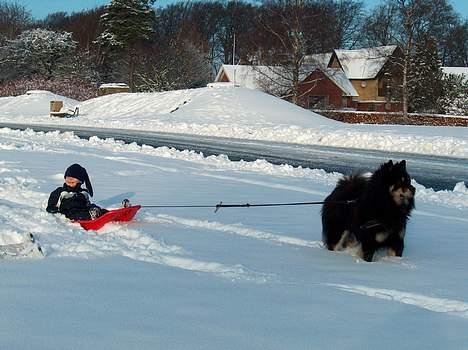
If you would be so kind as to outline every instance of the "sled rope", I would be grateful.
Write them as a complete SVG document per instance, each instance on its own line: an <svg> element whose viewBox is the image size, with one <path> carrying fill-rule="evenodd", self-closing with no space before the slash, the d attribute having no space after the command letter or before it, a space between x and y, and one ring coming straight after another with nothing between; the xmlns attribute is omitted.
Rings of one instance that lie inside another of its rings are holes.
<svg viewBox="0 0 468 350"><path fill-rule="evenodd" d="M141 208L214 208L216 213L219 209L224 208L239 208L262 207L287 206L312 205L318 205L327 203L340 204L351 204L355 202L355 200L346 200L342 201L332 201L324 202L326 201L303 202L275 203L270 203L252 204L248 203L242 204L224 204L221 202L215 206L211 205L142 205Z"/></svg>

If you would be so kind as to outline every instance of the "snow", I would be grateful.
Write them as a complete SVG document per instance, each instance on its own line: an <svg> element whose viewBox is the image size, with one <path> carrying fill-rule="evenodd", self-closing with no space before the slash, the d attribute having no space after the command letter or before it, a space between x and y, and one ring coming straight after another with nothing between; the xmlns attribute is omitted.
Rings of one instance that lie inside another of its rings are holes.
<svg viewBox="0 0 468 350"><path fill-rule="evenodd" d="M334 50L335 53L348 79L374 79L381 70L389 58L398 46L392 45L388 46L384 46L361 49L349 50Z"/></svg>
<svg viewBox="0 0 468 350"><path fill-rule="evenodd" d="M125 83L104 83L99 86L100 90L102 88L129 88L129 86Z"/></svg>
<svg viewBox="0 0 468 350"><path fill-rule="evenodd" d="M344 96L359 96L359 95L355 89L351 82L346 76L344 72L340 69L332 68L321 68L321 71L330 79L344 92Z"/></svg>
<svg viewBox="0 0 468 350"><path fill-rule="evenodd" d="M45 258L0 259L1 349L10 349L255 349L464 349L468 343L468 303L467 256L468 189L462 181L451 190L435 191L416 183L416 208L409 222L403 258L382 257L369 264L347 253L327 252L321 241L320 206L220 209L216 214L213 207L221 201L227 204L321 201L330 193L341 174L269 163L264 160L232 162L224 155L206 157L196 152L127 144L109 139L80 139L72 133L20 131L3 128L0 132L0 245L19 243L31 231L41 243ZM89 126L177 132L181 133L405 151L454 156L465 162L468 155L466 128L344 125L256 91L219 85L209 88L150 94L120 94L104 96L81 103L46 92L33 92L21 96L0 98L0 122ZM84 230L60 216L45 212L48 194L62 183L64 170L75 161L88 169L95 192L94 203L107 208L117 208L124 197L140 205L206 205L212 208L143 208L129 224L109 224L98 232ZM49 101L62 99L66 107L80 106L80 116L72 119L49 118Z"/></svg>
<svg viewBox="0 0 468 350"><path fill-rule="evenodd" d="M94 349L99 348L122 349L215 349L396 348L403 349L428 348L463 349L468 340L468 280L463 278L468 261L466 231L468 207L468 190L462 182L451 191L434 191L417 184L416 209L409 223L404 258L383 258L368 264L346 253L332 253L323 248L321 241L320 206L226 209L213 213L216 203L246 203L319 201L330 192L340 175L317 169L305 169L273 165L261 160L254 162L232 162L225 156L204 156L195 152L135 145L95 138L82 140L70 133L0 130L0 242L17 242L26 232L33 232L45 251L45 259L1 260L0 321L2 349ZM98 232L87 232L59 215L48 214L45 209L48 194L62 182L64 169L75 161L88 168L96 193L94 201L101 206L116 207L124 197L142 205L213 204L213 209L141 209L134 222L122 225L111 224Z"/></svg>
<svg viewBox="0 0 468 350"><path fill-rule="evenodd" d="M468 79L468 67L442 67L442 71L446 74L451 74L463 76L466 78L464 79Z"/></svg>
<svg viewBox="0 0 468 350"><path fill-rule="evenodd" d="M41 124L74 125L190 134L245 139L251 139L293 143L368 149L426 154L456 157L466 159L468 155L468 133L465 127L439 127L384 125L352 125L334 121L259 91L222 85L214 87L156 93L123 93L98 97L80 103L70 99L52 94L36 94L0 98L0 122L9 122L29 124ZM76 118L49 118L49 108L50 100L64 100L64 109L73 109L78 105L80 109L80 116Z"/></svg>

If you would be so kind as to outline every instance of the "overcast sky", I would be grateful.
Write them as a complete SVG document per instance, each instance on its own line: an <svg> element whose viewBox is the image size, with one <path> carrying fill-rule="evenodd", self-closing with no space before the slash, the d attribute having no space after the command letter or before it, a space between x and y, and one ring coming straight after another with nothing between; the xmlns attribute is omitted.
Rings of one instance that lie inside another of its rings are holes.
<svg viewBox="0 0 468 350"><path fill-rule="evenodd" d="M77 12L85 9L89 9L109 3L109 0L35 0L19 0L18 2L24 5L28 9L29 9L34 17L38 19L44 18L47 14L60 11L71 12ZM457 12L464 18L468 18L468 0L448 0L454 7ZM369 8L371 8L382 1L381 0L363 0ZM177 2L174 0L156 0L156 6L165 6L171 2Z"/></svg>

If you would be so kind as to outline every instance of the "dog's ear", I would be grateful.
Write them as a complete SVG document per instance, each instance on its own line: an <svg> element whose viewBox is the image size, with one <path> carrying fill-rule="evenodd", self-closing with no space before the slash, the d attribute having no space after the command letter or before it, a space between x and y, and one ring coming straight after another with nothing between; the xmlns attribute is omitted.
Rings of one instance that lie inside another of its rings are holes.
<svg viewBox="0 0 468 350"><path fill-rule="evenodd" d="M400 169L405 170L406 170L406 160L404 160L400 161L400 162L396 164Z"/></svg>
<svg viewBox="0 0 468 350"><path fill-rule="evenodd" d="M393 165L393 161L391 160L388 161L388 162L384 164L385 167L389 169L392 169Z"/></svg>

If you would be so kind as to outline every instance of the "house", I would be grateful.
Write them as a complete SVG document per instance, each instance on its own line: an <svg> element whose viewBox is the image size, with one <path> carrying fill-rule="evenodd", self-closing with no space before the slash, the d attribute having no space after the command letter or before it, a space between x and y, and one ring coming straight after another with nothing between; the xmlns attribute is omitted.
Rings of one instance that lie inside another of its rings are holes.
<svg viewBox="0 0 468 350"><path fill-rule="evenodd" d="M402 104L398 101L393 101L392 94L400 83L401 75L395 62L402 54L401 50L395 45L385 46L362 49L350 50L335 50L327 56L325 54L305 56L304 61L308 63L313 62L321 62L329 69L341 70L355 90L357 94L351 104L338 106L332 105L330 106L339 108L348 107L363 111L402 111ZM328 89L319 82L319 88L314 92L326 94ZM323 57L330 57L326 63L323 61Z"/></svg>
<svg viewBox="0 0 468 350"><path fill-rule="evenodd" d="M355 88L347 78L342 70L331 68L315 67L307 77L301 81L299 88L299 103L302 107L312 109L335 108L353 108L355 99L359 97Z"/></svg>
<svg viewBox="0 0 468 350"><path fill-rule="evenodd" d="M352 99L358 96L356 91L341 69L333 69L314 64L303 65L303 71L300 75L300 79L301 83L299 87L300 97L299 104L306 108L318 108L332 105L337 107L352 106ZM287 87L289 90L290 81L284 78L289 74L281 67L255 66L247 65L222 65L215 79L215 82L222 83L231 83L235 86L239 86L251 89L256 89L268 92L272 92ZM288 91L285 90L280 93L286 95ZM327 91L324 94L322 90Z"/></svg>
<svg viewBox="0 0 468 350"><path fill-rule="evenodd" d="M364 111L402 111L402 103L393 100L401 74L394 62L403 54L397 46L382 46L372 48L352 50L336 50L332 52L305 56L303 62L303 72L300 77L300 95L298 103L305 108L329 108L339 109L346 108ZM236 85L248 88L268 91L262 83L266 80L281 82L281 72L266 66L230 65L223 65L214 81L225 82L232 82Z"/></svg>

